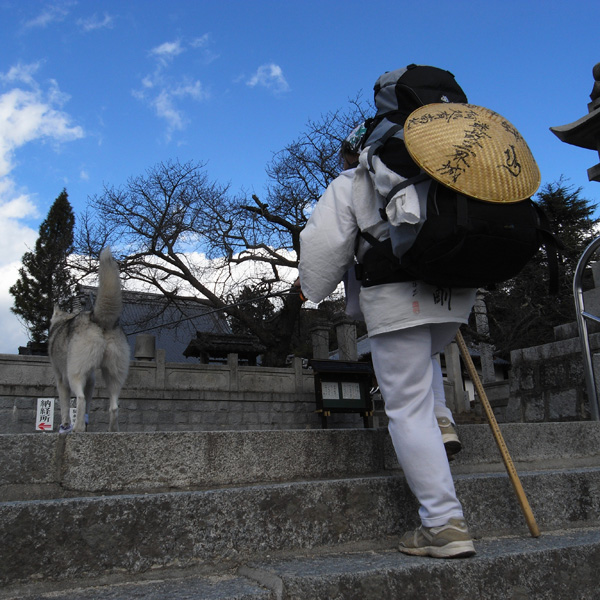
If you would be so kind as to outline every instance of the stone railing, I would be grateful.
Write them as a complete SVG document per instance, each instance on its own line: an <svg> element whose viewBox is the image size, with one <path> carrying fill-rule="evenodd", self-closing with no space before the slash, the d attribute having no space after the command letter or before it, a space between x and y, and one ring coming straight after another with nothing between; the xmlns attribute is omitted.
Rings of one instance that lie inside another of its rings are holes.
<svg viewBox="0 0 600 600"><path fill-rule="evenodd" d="M165 363L163 351L159 350L155 361L132 361L127 382L121 394L119 421L121 430L128 431L315 428L321 426L320 416L315 413L314 379L311 370L303 368L301 359L295 359L290 368L251 367L238 365L237 355L230 355L226 365L210 365L179 363ZM0 433L34 433L38 398L57 398L53 374L47 357L10 355L0 355ZM100 374L89 412L90 431L106 431L108 422L106 392ZM332 415L332 426L341 427L362 426L362 419L357 415ZM55 431L60 421L58 402L56 399L54 414Z"/></svg>

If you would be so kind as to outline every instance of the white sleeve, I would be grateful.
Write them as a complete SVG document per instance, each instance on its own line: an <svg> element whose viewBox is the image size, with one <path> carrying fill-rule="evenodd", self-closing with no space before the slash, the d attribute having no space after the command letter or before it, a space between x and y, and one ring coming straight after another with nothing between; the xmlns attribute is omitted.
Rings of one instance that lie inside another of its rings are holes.
<svg viewBox="0 0 600 600"><path fill-rule="evenodd" d="M313 302L318 303L333 292L349 268L353 265L355 248L358 229L352 206L352 183L353 171L348 171L343 173L331 183L317 204L306 226L300 235L301 247L299 266L300 281L303 294Z"/></svg>

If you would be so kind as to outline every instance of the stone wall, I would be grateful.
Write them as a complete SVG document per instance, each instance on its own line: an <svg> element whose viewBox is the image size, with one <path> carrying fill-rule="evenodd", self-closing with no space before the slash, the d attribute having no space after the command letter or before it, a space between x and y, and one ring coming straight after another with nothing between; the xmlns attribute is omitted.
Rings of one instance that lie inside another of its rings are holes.
<svg viewBox="0 0 600 600"><path fill-rule="evenodd" d="M511 422L534 422L590 420L590 407L586 390L580 341L577 336L542 345L512 352L511 357L510 397L505 412L505 420ZM590 335L590 346L593 353L600 350L600 333Z"/></svg>
<svg viewBox="0 0 600 600"><path fill-rule="evenodd" d="M184 431L254 429L301 429L321 427L321 419L316 411L313 371L303 368L301 359L296 359L290 368L272 368L239 366L236 355L230 355L227 365L208 365L181 363L164 363L164 352L159 350L156 361L132 361L129 376L120 398L119 426L122 431L136 432L153 431ZM38 398L56 398L53 374L47 357L9 355L0 355L0 433L34 433ZM108 427L108 399L100 375L97 388L89 410L89 431L106 431ZM328 420L331 427L363 427L363 419L357 414L334 414ZM60 423L58 400L55 399L54 431Z"/></svg>
<svg viewBox="0 0 600 600"><path fill-rule="evenodd" d="M132 360L128 381L121 395L119 421L121 430L133 432L158 431L180 431L296 429L321 428L321 418L316 412L313 374L298 358L290 368L251 367L238 365L237 355L230 355L227 365L208 365L164 362L164 352L159 350L155 361ZM485 384L486 394L499 422L577 421L591 419L585 384L579 337L569 337L577 331L565 326L559 335L568 338L511 353L510 396L505 381ZM31 433L35 431L37 398L57 397L48 357L0 355L0 433ZM100 379L89 410L89 431L106 431L108 427L106 392ZM338 428L363 427L363 419L357 414L334 414L328 420L329 426ZM456 414L462 411L456 404L453 382L445 383L446 398ZM590 335L592 351L600 352L600 332ZM55 431L60 421L58 401L55 401ZM372 423L384 426L385 420L380 411ZM600 358L599 354L596 379L600 381ZM476 403L475 415L482 412Z"/></svg>

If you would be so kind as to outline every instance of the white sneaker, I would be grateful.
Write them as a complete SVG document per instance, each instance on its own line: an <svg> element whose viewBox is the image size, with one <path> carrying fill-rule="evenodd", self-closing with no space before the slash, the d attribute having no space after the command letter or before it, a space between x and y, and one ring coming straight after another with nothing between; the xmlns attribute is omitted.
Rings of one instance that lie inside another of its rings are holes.
<svg viewBox="0 0 600 600"><path fill-rule="evenodd" d="M409 555L422 556L429 556L439 558L464 558L473 556L476 552L465 521L463 519L453 518L444 525L437 527L426 527L422 526L411 532L406 533L400 540L399 551Z"/></svg>
<svg viewBox="0 0 600 600"><path fill-rule="evenodd" d="M448 459L451 460L453 456L462 450L462 444L459 439L454 424L446 417L438 417L437 419L438 425L442 434L442 438L446 451Z"/></svg>

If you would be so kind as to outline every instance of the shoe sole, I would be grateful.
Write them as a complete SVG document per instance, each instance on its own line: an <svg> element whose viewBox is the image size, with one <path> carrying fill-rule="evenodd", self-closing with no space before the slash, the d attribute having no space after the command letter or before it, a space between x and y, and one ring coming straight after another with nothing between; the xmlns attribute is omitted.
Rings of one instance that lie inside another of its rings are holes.
<svg viewBox="0 0 600 600"><path fill-rule="evenodd" d="M458 453L462 450L462 444L458 441L449 441L444 443L445 450L448 457L451 457Z"/></svg>
<svg viewBox="0 0 600 600"><path fill-rule="evenodd" d="M458 541L449 543L442 546L426 546L414 548L399 546L399 551L405 554L416 556L427 556L437 558L467 558L476 554L472 541Z"/></svg>
<svg viewBox="0 0 600 600"><path fill-rule="evenodd" d="M459 439L456 433L446 433L442 431L442 441L444 445L448 458L449 458L460 452L462 449L462 444Z"/></svg>

